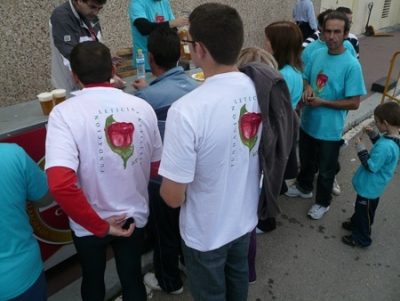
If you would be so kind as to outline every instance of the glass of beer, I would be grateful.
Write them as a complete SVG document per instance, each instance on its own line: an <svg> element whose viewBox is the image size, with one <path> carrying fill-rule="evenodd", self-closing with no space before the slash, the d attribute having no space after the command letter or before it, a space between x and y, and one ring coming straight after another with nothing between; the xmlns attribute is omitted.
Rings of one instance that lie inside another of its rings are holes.
<svg viewBox="0 0 400 301"><path fill-rule="evenodd" d="M51 92L53 96L53 98L55 105L56 105L62 102L66 99L66 90L64 89L56 89Z"/></svg>
<svg viewBox="0 0 400 301"><path fill-rule="evenodd" d="M42 110L44 115L49 115L53 107L53 94L49 92L44 92L37 95L37 97L41 105Z"/></svg>

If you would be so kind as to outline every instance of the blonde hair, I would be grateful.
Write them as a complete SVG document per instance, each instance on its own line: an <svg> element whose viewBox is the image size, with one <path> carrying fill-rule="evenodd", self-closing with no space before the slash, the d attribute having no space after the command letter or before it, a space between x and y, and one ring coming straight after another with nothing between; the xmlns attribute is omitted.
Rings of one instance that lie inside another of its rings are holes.
<svg viewBox="0 0 400 301"><path fill-rule="evenodd" d="M250 47L242 49L240 53L238 58L237 65L239 67L245 64L252 62L259 62L264 63L277 70L278 70L278 64L273 56L265 50L261 48L257 47L253 46L255 47Z"/></svg>

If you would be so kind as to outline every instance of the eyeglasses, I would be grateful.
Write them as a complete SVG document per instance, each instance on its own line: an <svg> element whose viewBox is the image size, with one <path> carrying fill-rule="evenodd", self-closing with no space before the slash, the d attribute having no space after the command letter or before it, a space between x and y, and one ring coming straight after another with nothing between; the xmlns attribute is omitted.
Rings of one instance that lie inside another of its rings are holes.
<svg viewBox="0 0 400 301"><path fill-rule="evenodd" d="M87 2L83 2L92 10L95 11L99 11L104 8L102 7L104 6L98 7L100 6L96 6L92 4L88 4Z"/></svg>
<svg viewBox="0 0 400 301"><path fill-rule="evenodd" d="M185 43L192 43L193 45L197 42L196 41L184 39L182 39L182 42Z"/></svg>

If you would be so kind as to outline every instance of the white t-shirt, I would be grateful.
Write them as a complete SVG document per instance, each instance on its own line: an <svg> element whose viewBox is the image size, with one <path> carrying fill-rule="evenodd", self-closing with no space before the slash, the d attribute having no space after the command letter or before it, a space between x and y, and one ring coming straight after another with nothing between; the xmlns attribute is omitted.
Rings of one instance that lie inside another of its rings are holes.
<svg viewBox="0 0 400 301"><path fill-rule="evenodd" d="M207 78L203 85L181 98L172 105L168 113L164 143L164 149L159 172L162 176L178 183L187 183L186 200L181 206L180 217L180 231L183 239L188 246L200 251L207 251L216 249L253 230L257 223L257 208L259 196L259 166L258 147L261 136L261 126L260 122L251 130L247 121L244 131L240 131L239 118L248 110L247 117L261 118L254 84L250 78L239 72L230 72ZM252 139L246 139L248 147L242 142L243 135Z"/></svg>
<svg viewBox="0 0 400 301"><path fill-rule="evenodd" d="M154 111L148 103L141 99L123 92L115 88L93 87L75 93L76 97L70 98L54 107L49 117L46 142L46 169L53 167L66 167L74 170L77 174L81 186L92 208L103 218L126 213L128 218L134 216L137 227L142 228L146 225L149 212L147 187L149 179L151 162L160 161L162 150L162 144L157 125L157 119ZM93 235L70 218L70 226L77 236Z"/></svg>

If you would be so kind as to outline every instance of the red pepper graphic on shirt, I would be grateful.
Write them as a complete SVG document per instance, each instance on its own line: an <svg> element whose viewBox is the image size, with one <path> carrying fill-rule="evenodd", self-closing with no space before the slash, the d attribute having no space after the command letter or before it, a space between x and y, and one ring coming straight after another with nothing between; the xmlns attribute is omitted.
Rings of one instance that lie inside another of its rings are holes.
<svg viewBox="0 0 400 301"><path fill-rule="evenodd" d="M328 76L327 76L322 73L323 71L322 69L318 74L316 80L316 90L317 94L318 94L322 92L325 86L327 81L328 81Z"/></svg>
<svg viewBox="0 0 400 301"><path fill-rule="evenodd" d="M258 137L257 134L260 124L262 120L262 117L260 113L248 112L245 105L243 105L240 111L239 124L239 130L240 136L242 143L248 147L250 152L256 143Z"/></svg>
<svg viewBox="0 0 400 301"><path fill-rule="evenodd" d="M132 123L120 122L116 122L111 114L106 120L105 131L107 142L112 151L117 154L122 158L123 162L124 169L126 169L127 162L129 158L133 155L134 150L133 141L134 126Z"/></svg>

